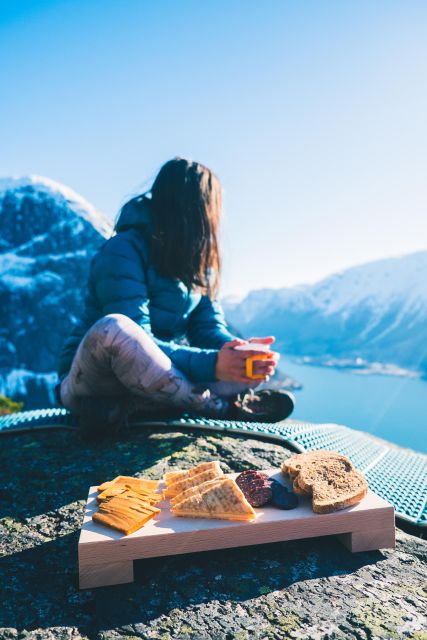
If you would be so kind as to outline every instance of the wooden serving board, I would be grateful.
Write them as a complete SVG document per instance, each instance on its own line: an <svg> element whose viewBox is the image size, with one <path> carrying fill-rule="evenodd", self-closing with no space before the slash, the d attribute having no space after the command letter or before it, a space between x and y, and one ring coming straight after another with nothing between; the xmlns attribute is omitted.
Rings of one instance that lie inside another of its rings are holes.
<svg viewBox="0 0 427 640"><path fill-rule="evenodd" d="M92 521L91 515L97 508L96 496L98 492L96 487L90 487L78 548L79 562L79 580L81 589L133 582L133 560L172 555L330 535L338 535L341 542L353 552L373 550L383 548L395 548L394 508L370 490L363 501L357 505L331 514L317 514L312 511L311 498L299 496L299 507L288 511L269 506L256 509L257 519L251 522L244 522L176 517L170 512L168 500L157 505L162 509L159 515L137 531L127 536ZM290 484L278 470L271 470L264 472L291 488ZM230 474L233 478L239 474Z"/></svg>

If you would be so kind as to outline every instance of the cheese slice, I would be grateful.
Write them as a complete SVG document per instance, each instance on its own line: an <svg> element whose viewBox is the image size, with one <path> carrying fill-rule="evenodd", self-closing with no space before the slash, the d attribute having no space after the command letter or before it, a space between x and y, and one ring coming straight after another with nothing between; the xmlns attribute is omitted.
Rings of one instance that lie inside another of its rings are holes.
<svg viewBox="0 0 427 640"><path fill-rule="evenodd" d="M125 493L114 497L101 503L98 508L100 512L128 512L130 513L137 512L142 509L145 512L159 513L161 511L149 502L132 494L132 492L125 492Z"/></svg>
<svg viewBox="0 0 427 640"><path fill-rule="evenodd" d="M229 478L225 478L220 482L213 484L186 498L174 505L171 509L172 513L177 516L184 517L222 519L241 521L246 521L255 519L256 515L255 511L246 499L244 495L233 479Z"/></svg>
<svg viewBox="0 0 427 640"><path fill-rule="evenodd" d="M111 513L95 512L92 517L95 522L119 531L127 535L136 531L146 524L149 520L153 518L155 514L150 512L132 515L119 513Z"/></svg>
<svg viewBox="0 0 427 640"><path fill-rule="evenodd" d="M98 494L97 501L100 503L104 501L120 495L129 494L135 497L145 500L151 504L155 504L163 499L162 498L161 494L152 492L130 489L125 486L118 485L106 489L102 492Z"/></svg>
<svg viewBox="0 0 427 640"><path fill-rule="evenodd" d="M122 493L103 501L99 505L99 510L91 516L94 521L109 527L119 530L127 535L141 528L145 523L161 511L145 499L131 490L128 490Z"/></svg>
<svg viewBox="0 0 427 640"><path fill-rule="evenodd" d="M108 481L103 483L97 487L100 492L104 491L105 489L120 486L122 486L136 490L154 491L158 488L159 482L154 480L142 478L137 478L126 476L118 476L111 481Z"/></svg>
<svg viewBox="0 0 427 640"><path fill-rule="evenodd" d="M178 481L181 481L192 477L202 472L206 471L210 469L217 468L219 464L218 461L211 461L209 462L201 463L187 470L170 471L164 474L164 479L166 486L168 486Z"/></svg>
<svg viewBox="0 0 427 640"><path fill-rule="evenodd" d="M190 477L169 485L164 492L164 497L169 498L173 497L192 487L202 483L206 481L211 480L220 476L223 476L223 472L220 467L218 461L216 464L207 470Z"/></svg>

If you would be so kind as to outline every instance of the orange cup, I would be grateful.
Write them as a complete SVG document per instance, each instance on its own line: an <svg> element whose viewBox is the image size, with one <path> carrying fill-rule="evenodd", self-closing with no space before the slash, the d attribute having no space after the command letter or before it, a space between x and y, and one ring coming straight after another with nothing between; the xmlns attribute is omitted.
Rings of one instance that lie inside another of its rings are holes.
<svg viewBox="0 0 427 640"><path fill-rule="evenodd" d="M253 374L253 362L256 360L266 360L270 357L267 353L266 355L260 355L248 357L246 360L246 375L248 378L255 379L260 379L264 378L264 374Z"/></svg>
<svg viewBox="0 0 427 640"><path fill-rule="evenodd" d="M237 350L242 351L254 351L264 351L266 354L260 355L249 356L246 360L246 377L255 380L264 378L264 374L253 374L253 362L256 360L266 360L270 358L271 354L270 350L270 346L262 343L248 343L250 344L240 345L234 348Z"/></svg>

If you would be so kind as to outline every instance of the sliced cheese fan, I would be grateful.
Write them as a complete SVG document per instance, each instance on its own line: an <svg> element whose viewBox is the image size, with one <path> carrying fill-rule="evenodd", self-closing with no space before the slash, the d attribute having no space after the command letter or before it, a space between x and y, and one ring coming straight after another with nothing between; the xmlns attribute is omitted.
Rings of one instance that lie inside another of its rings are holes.
<svg viewBox="0 0 427 640"><path fill-rule="evenodd" d="M142 479L133 477L125 476L118 476L111 481L105 482L98 486L98 491L102 492L107 489L114 487L122 486L136 490L154 491L158 488L159 482L154 480L146 479Z"/></svg>
<svg viewBox="0 0 427 640"><path fill-rule="evenodd" d="M139 529L148 521L161 511L132 491L126 491L100 503L97 511L92 515L92 519L96 522L110 527L122 532L127 535Z"/></svg>
<svg viewBox="0 0 427 640"><path fill-rule="evenodd" d="M108 488L102 492L98 494L97 501L100 503L104 501L109 500L114 497L122 495L130 496L144 500L151 504L155 504L160 501L161 501L162 497L160 494L153 492L147 492L138 490L130 489L121 485L116 487Z"/></svg>

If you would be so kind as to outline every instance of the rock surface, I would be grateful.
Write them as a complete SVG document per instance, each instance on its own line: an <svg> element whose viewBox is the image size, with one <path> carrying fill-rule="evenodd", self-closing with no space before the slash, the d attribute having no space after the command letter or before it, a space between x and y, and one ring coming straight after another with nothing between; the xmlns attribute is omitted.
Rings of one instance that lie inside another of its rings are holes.
<svg viewBox="0 0 427 640"><path fill-rule="evenodd" d="M224 470L239 471L249 468L276 467L289 453L285 447L255 440L185 433L156 432L146 429L116 442L107 441L88 445L71 432L56 432L10 436L1 440L0 457L3 485L0 495L1 575L0 638L107 639L221 639L228 640L302 638L325 639L427 638L426 558L427 543L399 531L397 549L351 555L333 539L323 538L159 559L136 563L136 583L79 592L77 585L77 541L88 487L118 474L144 474L157 479L172 466L190 466L197 462L218 457L223 461Z"/></svg>
<svg viewBox="0 0 427 640"><path fill-rule="evenodd" d="M84 287L87 278L90 261L95 251L105 239L111 235L111 227L99 212L72 190L46 178L33 176L27 178L0 180L0 306L2 313L0 332L0 392L17 400L24 400L26 409L54 404L52 390L56 380L56 360L60 349L83 305Z"/></svg>

